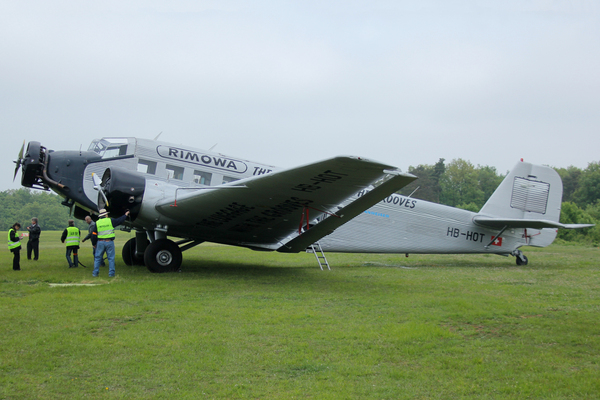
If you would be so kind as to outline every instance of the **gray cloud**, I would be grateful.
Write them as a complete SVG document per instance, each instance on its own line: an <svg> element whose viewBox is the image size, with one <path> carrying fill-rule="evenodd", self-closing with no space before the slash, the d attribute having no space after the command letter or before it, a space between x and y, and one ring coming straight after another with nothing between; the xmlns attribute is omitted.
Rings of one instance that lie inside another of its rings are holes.
<svg viewBox="0 0 600 400"><path fill-rule="evenodd" d="M594 2L539 1L478 3L416 2L305 2L290 5L277 2L163 2L104 2L97 4L66 1L58 5L40 1L23 1L4 5L0 18L0 51L4 58L0 66L0 126L7 141L1 152L7 171L0 180L0 190L19 187L11 183L14 158L23 139L37 140L51 149L85 149L92 139L104 136L140 136L150 138L163 131L161 139L207 149L218 142L217 150L229 155L288 167L340 154L352 154L387 162L406 169L411 165L435 163L440 158L464 158L476 164L496 166L503 173L522 157L531 162L585 168L588 162L598 161L600 92L599 11Z"/></svg>

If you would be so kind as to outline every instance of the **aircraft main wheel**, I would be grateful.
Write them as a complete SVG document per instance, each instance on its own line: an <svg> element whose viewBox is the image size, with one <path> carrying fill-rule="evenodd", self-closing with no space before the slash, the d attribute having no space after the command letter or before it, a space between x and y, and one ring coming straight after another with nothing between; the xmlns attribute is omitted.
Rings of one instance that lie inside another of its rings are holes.
<svg viewBox="0 0 600 400"><path fill-rule="evenodd" d="M122 252L122 258L126 265L130 266L135 265L139 266L144 265L144 259L136 256L136 238L132 238L127 241L123 247Z"/></svg>
<svg viewBox="0 0 600 400"><path fill-rule="evenodd" d="M162 273L180 270L182 262L182 252L178 245L168 239L158 239L148 245L144 254L144 260L145 264L150 271L156 273Z"/></svg>

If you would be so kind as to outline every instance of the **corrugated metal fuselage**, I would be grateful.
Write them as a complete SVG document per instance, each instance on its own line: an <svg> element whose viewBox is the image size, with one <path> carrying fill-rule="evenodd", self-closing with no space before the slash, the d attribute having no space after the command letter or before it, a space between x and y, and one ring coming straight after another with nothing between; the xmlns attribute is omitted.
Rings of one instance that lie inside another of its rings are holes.
<svg viewBox="0 0 600 400"><path fill-rule="evenodd" d="M320 241L322 249L327 252L410 253L437 254L479 253L510 254L516 249L524 245L542 245L555 237L557 231L550 229L539 230L509 229L503 232L500 240L492 241L499 232L481 227L472 222L476 214L472 212L399 195L394 194L367 210Z"/></svg>
<svg viewBox="0 0 600 400"><path fill-rule="evenodd" d="M556 230L508 229L503 232L500 240L493 241L493 237L500 232L475 224L472 220L476 213L393 194L320 240L322 250L329 252L392 253L483 253L510 254L523 245L544 246L552 242L556 234ZM104 138L93 142L90 151L94 151L94 145L103 144L104 148L96 153L101 157L86 165L83 172L83 192L90 201L82 204L82 208L91 209L88 204L95 204L98 195L92 180L92 173L100 175L109 167L117 167L138 172L146 178L146 190L142 216L136 223L144 229L153 229L161 225L170 225L169 234L181 237L190 237L197 233L190 230L188 221L173 221L157 213L153 206L163 199L175 199L180 188L195 188L212 187L243 178L270 173L277 169L271 166L228 157L224 155L198 149L182 148L168 143L136 138ZM211 241L211 235L206 233L197 238ZM363 195L363 191L347 201L352 201Z"/></svg>

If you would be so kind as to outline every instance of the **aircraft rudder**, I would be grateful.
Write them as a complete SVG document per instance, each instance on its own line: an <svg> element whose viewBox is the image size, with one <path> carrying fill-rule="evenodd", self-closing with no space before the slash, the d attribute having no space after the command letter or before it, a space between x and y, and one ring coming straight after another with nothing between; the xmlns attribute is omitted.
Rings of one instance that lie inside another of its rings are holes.
<svg viewBox="0 0 600 400"><path fill-rule="evenodd" d="M519 162L513 168L481 209L480 214L489 216L519 219L545 219L558 222L560 217L560 208L562 200L562 182L557 172L550 167L532 164L524 162Z"/></svg>

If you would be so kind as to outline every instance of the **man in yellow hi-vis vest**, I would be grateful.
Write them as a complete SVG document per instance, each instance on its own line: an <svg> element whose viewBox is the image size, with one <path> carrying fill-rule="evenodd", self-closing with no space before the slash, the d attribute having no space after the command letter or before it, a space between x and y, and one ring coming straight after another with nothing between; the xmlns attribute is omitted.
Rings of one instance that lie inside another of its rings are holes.
<svg viewBox="0 0 600 400"><path fill-rule="evenodd" d="M80 230L74 226L74 220L68 220L68 226L63 232L61 237L61 241L66 244L66 257L69 264L69 268L75 268L79 265L78 258L78 252L80 241ZM73 262L71 259L71 253L73 253Z"/></svg>
<svg viewBox="0 0 600 400"><path fill-rule="evenodd" d="M118 218L107 218L108 213L105 209L101 209L95 230L98 239L96 249L93 276L98 277L100 267L105 251L109 262L109 277L115 277L115 254L114 241L115 237L114 228L123 223L129 214L129 210L126 211L124 215Z"/></svg>

